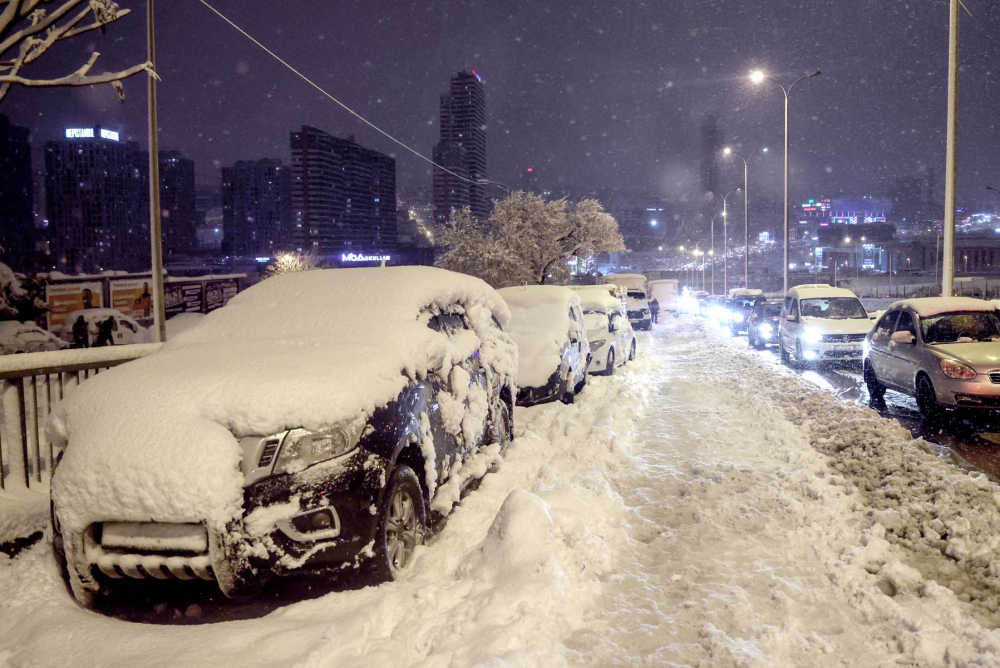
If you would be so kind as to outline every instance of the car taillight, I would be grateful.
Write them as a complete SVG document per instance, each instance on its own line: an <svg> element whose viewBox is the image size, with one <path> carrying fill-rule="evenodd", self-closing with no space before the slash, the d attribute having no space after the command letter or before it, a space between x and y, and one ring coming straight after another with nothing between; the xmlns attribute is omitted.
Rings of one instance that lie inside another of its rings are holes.
<svg viewBox="0 0 1000 668"><path fill-rule="evenodd" d="M977 376L977 372L968 366L955 360L944 359L940 361L940 367L945 376L954 379L972 379Z"/></svg>

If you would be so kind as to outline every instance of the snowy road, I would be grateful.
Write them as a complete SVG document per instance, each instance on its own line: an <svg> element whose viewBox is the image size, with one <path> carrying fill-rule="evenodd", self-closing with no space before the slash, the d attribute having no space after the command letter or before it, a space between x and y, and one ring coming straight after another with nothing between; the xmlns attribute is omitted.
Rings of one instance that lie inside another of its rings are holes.
<svg viewBox="0 0 1000 668"><path fill-rule="evenodd" d="M45 544L11 560L0 559L0 666L464 666L471 665L800 666L1000 666L1000 556L1000 489L986 477L956 469L900 427L853 401L832 401L827 391L692 319L670 322L640 348L640 359L614 378L594 378L576 404L517 409L517 438L502 469L469 494L430 545L420 550L413 574L401 582L291 603L257 619L179 626L135 624L83 611L66 595Z"/></svg>

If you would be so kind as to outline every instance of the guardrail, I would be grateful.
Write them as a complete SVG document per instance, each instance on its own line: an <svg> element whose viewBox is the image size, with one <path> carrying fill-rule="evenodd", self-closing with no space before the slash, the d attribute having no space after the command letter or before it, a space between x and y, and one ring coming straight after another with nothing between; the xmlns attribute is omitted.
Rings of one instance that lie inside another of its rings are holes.
<svg viewBox="0 0 1000 668"><path fill-rule="evenodd" d="M0 356L0 469L0 489L30 489L47 490L53 459L52 448L45 435L45 422L55 405L88 378L113 367L147 355L158 350L161 344L138 344L86 349L43 352Z"/></svg>

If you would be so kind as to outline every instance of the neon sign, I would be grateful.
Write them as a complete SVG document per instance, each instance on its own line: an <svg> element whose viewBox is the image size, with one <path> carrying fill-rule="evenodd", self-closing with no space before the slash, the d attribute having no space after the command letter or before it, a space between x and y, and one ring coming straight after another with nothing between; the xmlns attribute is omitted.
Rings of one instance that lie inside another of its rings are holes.
<svg viewBox="0 0 1000 668"><path fill-rule="evenodd" d="M383 255L366 255L362 253L355 253L341 253L341 261L344 262L356 263L363 262L380 262L385 261L387 262L391 260L391 256L387 254Z"/></svg>
<svg viewBox="0 0 1000 668"><path fill-rule="evenodd" d="M94 138L94 130L91 128L80 128L78 129L66 129L65 134L66 138Z"/></svg>
<svg viewBox="0 0 1000 668"><path fill-rule="evenodd" d="M119 134L118 132L101 129L100 132L100 136L105 139L108 139L114 141L119 141Z"/></svg>

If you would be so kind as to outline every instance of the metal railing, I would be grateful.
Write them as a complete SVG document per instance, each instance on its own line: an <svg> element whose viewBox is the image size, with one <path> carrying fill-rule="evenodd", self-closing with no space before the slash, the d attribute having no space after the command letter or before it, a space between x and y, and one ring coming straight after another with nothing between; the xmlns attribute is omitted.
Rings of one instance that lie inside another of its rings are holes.
<svg viewBox="0 0 1000 668"><path fill-rule="evenodd" d="M87 379L111 368L155 352L161 344L141 344L123 346L20 354L0 357L0 489L33 488L46 489L51 475L54 453L45 433L46 420L59 401L68 395Z"/></svg>

